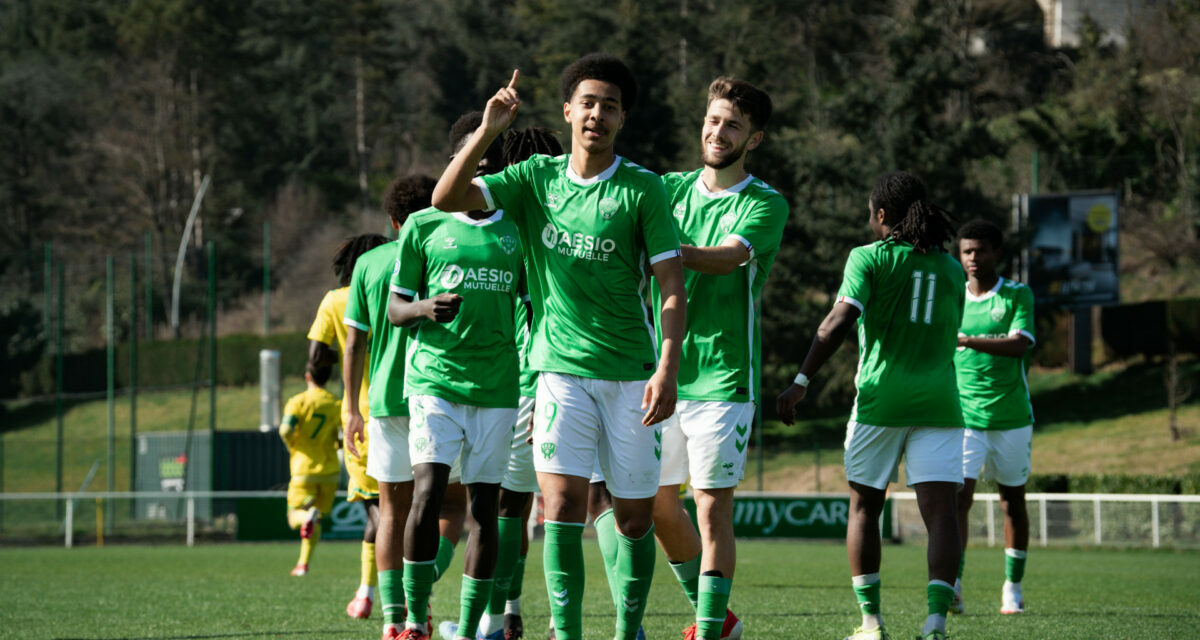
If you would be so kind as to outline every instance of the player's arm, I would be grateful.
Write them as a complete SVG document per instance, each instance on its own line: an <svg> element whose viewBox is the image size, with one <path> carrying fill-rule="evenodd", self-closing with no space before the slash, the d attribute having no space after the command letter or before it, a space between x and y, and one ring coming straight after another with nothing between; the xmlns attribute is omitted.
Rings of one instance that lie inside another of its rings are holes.
<svg viewBox="0 0 1200 640"><path fill-rule="evenodd" d="M859 308L850 303L839 301L821 323L800 369L800 373L807 378L812 378L832 355L836 352L860 315ZM795 407L804 398L808 386L794 383L777 398L777 414L787 426L795 422Z"/></svg>
<svg viewBox="0 0 1200 640"><path fill-rule="evenodd" d="M299 421L298 417L289 413L285 413L282 418L281 423L278 429L278 432L286 448L291 452L293 447L293 440L296 433L296 426Z"/></svg>
<svg viewBox="0 0 1200 640"><path fill-rule="evenodd" d="M682 264L684 268L706 274L723 275L731 273L738 267L750 260L752 254L740 238L730 236L721 245L710 247L700 247L689 245L681 245Z"/></svg>
<svg viewBox="0 0 1200 640"><path fill-rule="evenodd" d="M1016 358L1023 358L1029 348L1033 343L1031 339L1025 335L1019 333L1008 337L998 338L987 338L958 335L958 346L967 348L991 355Z"/></svg>
<svg viewBox="0 0 1200 640"><path fill-rule="evenodd" d="M368 332L355 325L347 323L346 351L342 364L343 386L345 390L345 400L342 406L342 411L345 416L344 439L346 450L355 456L361 457L356 445L364 439L364 419L359 410L359 397L365 364L368 342Z"/></svg>
<svg viewBox="0 0 1200 640"><path fill-rule="evenodd" d="M317 340L310 340L308 350L308 360L315 367L320 367L335 364L339 358L336 350L328 344Z"/></svg>
<svg viewBox="0 0 1200 640"><path fill-rule="evenodd" d="M520 71L514 70L510 83L495 94L487 103L480 127L474 132L465 145L451 160L434 189L432 196L432 205L443 211L459 211L482 210L488 206L482 190L472 182L478 163L489 146L514 120L521 103L516 87Z"/></svg>
<svg viewBox="0 0 1200 640"><path fill-rule="evenodd" d="M430 299L415 300L410 296L394 291L389 298L388 319L394 326L411 327L426 319L441 323L446 323L451 321L456 317L462 301L462 297L456 294L446 293L439 294Z"/></svg>
<svg viewBox="0 0 1200 640"><path fill-rule="evenodd" d="M686 293L681 259L674 257L655 262L651 267L661 293L661 306L659 310L659 319L662 337L658 368L646 384L642 407L645 412L642 422L647 426L658 423L674 414L677 397L677 378L686 321Z"/></svg>

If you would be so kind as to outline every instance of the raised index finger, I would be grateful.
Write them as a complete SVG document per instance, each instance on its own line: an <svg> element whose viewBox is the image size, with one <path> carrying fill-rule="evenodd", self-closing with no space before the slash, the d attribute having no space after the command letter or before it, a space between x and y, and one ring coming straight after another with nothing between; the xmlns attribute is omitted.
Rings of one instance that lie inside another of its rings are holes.
<svg viewBox="0 0 1200 640"><path fill-rule="evenodd" d="M508 88L515 88L516 85L519 78L519 69L514 69L512 77L508 85Z"/></svg>

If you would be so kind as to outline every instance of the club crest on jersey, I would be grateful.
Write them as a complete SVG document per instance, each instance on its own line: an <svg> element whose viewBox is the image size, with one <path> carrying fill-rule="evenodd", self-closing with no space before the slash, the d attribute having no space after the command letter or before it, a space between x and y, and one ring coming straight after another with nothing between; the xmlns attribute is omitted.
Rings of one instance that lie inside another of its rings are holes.
<svg viewBox="0 0 1200 640"><path fill-rule="evenodd" d="M541 451L545 459L547 460L551 459L554 455L556 450L556 444L552 442L544 442L541 446Z"/></svg>
<svg viewBox="0 0 1200 640"><path fill-rule="evenodd" d="M609 220L613 218L619 209L619 202L615 199L611 197L606 197L601 199L598 206L601 217L606 220Z"/></svg>
<svg viewBox="0 0 1200 640"><path fill-rule="evenodd" d="M440 283L443 289L450 290L458 286L462 281L464 277L464 273L461 267L452 264L447 267L441 272L440 279Z"/></svg>
<svg viewBox="0 0 1200 640"><path fill-rule="evenodd" d="M511 255L516 249L518 245L518 241L512 235L507 235L500 238L498 241L501 247L507 255Z"/></svg>
<svg viewBox="0 0 1200 640"><path fill-rule="evenodd" d="M994 307L990 309L990 316L993 322L998 322L1002 321L1005 315L1005 309L1001 307Z"/></svg>
<svg viewBox="0 0 1200 640"><path fill-rule="evenodd" d="M728 233L732 230L737 219L737 215L731 212L722 216L719 221L719 228L724 233Z"/></svg>
<svg viewBox="0 0 1200 640"><path fill-rule="evenodd" d="M685 214L685 206L682 202L677 204L674 208L673 215L678 219L682 220Z"/></svg>

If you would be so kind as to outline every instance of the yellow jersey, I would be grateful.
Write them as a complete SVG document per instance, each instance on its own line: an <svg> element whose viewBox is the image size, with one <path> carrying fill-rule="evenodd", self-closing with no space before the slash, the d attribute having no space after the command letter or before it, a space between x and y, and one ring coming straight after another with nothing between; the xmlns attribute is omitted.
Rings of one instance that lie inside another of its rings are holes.
<svg viewBox="0 0 1200 640"><path fill-rule="evenodd" d="M347 328L344 321L345 311L349 293L349 286L328 291L321 302L307 336L308 340L314 340L336 348L339 354L339 369L346 352L345 347L347 335ZM368 394L369 376L369 351L364 354L363 380L359 391L359 411L364 420L370 415Z"/></svg>
<svg viewBox="0 0 1200 640"><path fill-rule="evenodd" d="M319 387L309 389L289 399L284 409L280 430L280 435L289 449L292 480L337 478L341 471L336 451L341 425L341 401L324 389Z"/></svg>

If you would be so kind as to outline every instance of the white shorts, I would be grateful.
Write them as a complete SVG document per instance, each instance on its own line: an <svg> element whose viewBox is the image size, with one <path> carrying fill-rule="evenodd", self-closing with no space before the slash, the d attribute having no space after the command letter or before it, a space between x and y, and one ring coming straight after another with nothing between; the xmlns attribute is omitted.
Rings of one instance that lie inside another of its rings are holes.
<svg viewBox="0 0 1200 640"><path fill-rule="evenodd" d="M410 414L409 454L413 465L435 463L451 466L461 454L462 460L461 481L465 484L482 483L499 484L503 478L507 460L508 443L517 410L513 408L488 408L454 403L434 396L418 395L409 398Z"/></svg>
<svg viewBox="0 0 1200 640"><path fill-rule="evenodd" d="M370 444L370 454L367 459L367 475L379 482L398 483L412 481L413 477L409 453L409 417L398 416L369 417L366 425Z"/></svg>
<svg viewBox="0 0 1200 640"><path fill-rule="evenodd" d="M844 460L847 480L881 490L886 488L888 483L896 481L899 461L904 456L906 468L906 484L910 486L926 482L950 482L962 485L962 429L938 427L879 427L850 421L847 427Z"/></svg>
<svg viewBox="0 0 1200 640"><path fill-rule="evenodd" d="M591 478L597 458L608 489L613 496L628 499L651 498L657 493L661 453L661 425L645 426L640 422L645 412L640 409L646 382L600 380L565 374L543 372L539 377L534 433L534 464L537 472L550 473Z"/></svg>
<svg viewBox="0 0 1200 640"><path fill-rule="evenodd" d="M746 451L756 410L755 403L679 400L675 415L663 423L663 454L660 486L681 485L691 477L692 487L700 489L717 489L735 487L744 477Z"/></svg>
<svg viewBox="0 0 1200 640"><path fill-rule="evenodd" d="M1027 482L1031 467L1032 424L1021 428L1008 430L983 430L965 429L963 440L963 477L971 479L993 479L998 483L1005 486L1022 486Z"/></svg>
<svg viewBox="0 0 1200 640"><path fill-rule="evenodd" d="M534 398L520 396L516 421L513 427L511 443L507 469L500 487L508 491L523 493L532 493L538 490L536 473L534 468L533 447L526 442L530 434L527 430L535 404Z"/></svg>

